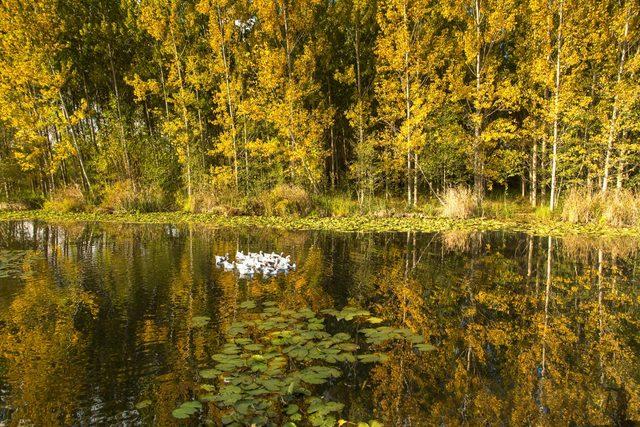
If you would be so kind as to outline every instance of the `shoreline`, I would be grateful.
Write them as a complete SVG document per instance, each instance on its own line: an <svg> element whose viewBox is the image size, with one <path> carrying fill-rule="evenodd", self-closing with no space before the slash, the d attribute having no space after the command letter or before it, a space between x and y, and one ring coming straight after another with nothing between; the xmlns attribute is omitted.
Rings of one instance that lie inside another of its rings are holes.
<svg viewBox="0 0 640 427"><path fill-rule="evenodd" d="M215 214L174 212L140 213L63 213L38 210L28 211L0 211L0 221L25 220L39 220L52 223L89 222L132 224L199 224L217 227L251 227L270 228L295 231L300 230L312 230L342 232L441 232L454 230L473 231L500 231L521 232L533 235L558 237L576 235L581 236L640 237L640 227L614 227L596 224L576 224L553 220L545 220L528 217L509 219L476 218L461 220L433 217L383 217L361 216L337 217L273 217L251 216L223 216Z"/></svg>

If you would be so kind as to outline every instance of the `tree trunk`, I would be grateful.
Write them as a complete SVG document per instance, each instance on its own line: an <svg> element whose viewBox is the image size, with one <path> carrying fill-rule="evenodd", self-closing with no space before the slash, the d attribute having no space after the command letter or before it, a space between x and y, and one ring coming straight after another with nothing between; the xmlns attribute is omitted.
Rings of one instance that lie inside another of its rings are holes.
<svg viewBox="0 0 640 427"><path fill-rule="evenodd" d="M227 106L231 121L232 132L233 152L234 178L236 191L239 187L238 164L237 134L235 113L232 102L230 84L230 69L227 57L226 46L224 41L225 37L223 20L220 12L220 8L217 6L218 21L219 29L221 33L221 41L220 46L223 62L225 73L225 79Z"/></svg>
<svg viewBox="0 0 640 427"><path fill-rule="evenodd" d="M125 132L121 110L120 104L119 89L117 83L116 75L110 43L107 43L113 86L116 99L116 108L118 119L120 134L121 147L123 154L123 159L126 176L132 182L135 192L136 185L132 175L129 155L126 141Z"/></svg>
<svg viewBox="0 0 640 427"><path fill-rule="evenodd" d="M414 180L413 185L413 202L414 206L417 206L418 196L418 175L417 171L418 165L418 154L415 150L414 152L414 156L413 175L414 173L413 180Z"/></svg>
<svg viewBox="0 0 640 427"><path fill-rule="evenodd" d="M628 35L629 23L629 17L627 13L625 23L624 34L624 38L621 44L622 47L616 82L615 93L613 101L611 117L609 125L609 129L606 153L603 168L603 177L601 190L603 194L607 191L609 176L609 172L611 155L616 136L616 131L618 111L618 93L619 85L621 81L624 68L624 64L626 55L626 39Z"/></svg>
<svg viewBox="0 0 640 427"><path fill-rule="evenodd" d="M405 113L407 129L406 143L407 145L407 171L406 175L407 195L407 200L408 206L412 206L413 201L412 190L411 168L412 154L412 134L410 121L411 119L410 81L409 64L409 53L408 48L404 53L404 68L405 98ZM408 25L408 16L407 5L405 1L403 12L403 20L405 31L409 32Z"/></svg>
<svg viewBox="0 0 640 427"><path fill-rule="evenodd" d="M536 207L537 203L537 180L538 146L537 141L534 141L532 152L531 163L531 172L530 195L530 202L532 207Z"/></svg>
<svg viewBox="0 0 640 427"><path fill-rule="evenodd" d="M564 0L560 0L559 7L559 16L557 40L557 48L555 74L554 101L553 141L552 152L551 179L550 200L550 210L553 211L556 204L556 180L557 158L557 151L559 140L559 98L560 84L561 62L562 35L563 23L563 6Z"/></svg>
<svg viewBox="0 0 640 427"><path fill-rule="evenodd" d="M191 143L190 139L187 112L187 107L183 102L182 109L182 113L185 130L187 134L187 140L185 150L186 158L187 180L187 190L189 209L191 209L192 197L192 187L191 164L191 158L190 147ZM174 34L173 27L169 27L173 45L176 64L180 85L180 89L184 91L184 80L182 74L181 65Z"/></svg>
<svg viewBox="0 0 640 427"><path fill-rule="evenodd" d="M90 198L93 198L93 193L90 181L89 180L84 163L84 160L79 146L77 140L75 132L71 123L69 114L65 104L63 96L60 90L58 92L62 110L71 138L81 170L82 178L85 185Z"/></svg>
<svg viewBox="0 0 640 427"><path fill-rule="evenodd" d="M482 110L480 106L481 86L481 67L482 63L481 48L481 27L480 4L480 0L475 0L475 7L474 14L476 34L476 40L477 46L475 74L476 74L475 101L475 110L473 116L474 133L473 152L474 198L479 206L484 196L484 179L482 171L483 170L482 146Z"/></svg>

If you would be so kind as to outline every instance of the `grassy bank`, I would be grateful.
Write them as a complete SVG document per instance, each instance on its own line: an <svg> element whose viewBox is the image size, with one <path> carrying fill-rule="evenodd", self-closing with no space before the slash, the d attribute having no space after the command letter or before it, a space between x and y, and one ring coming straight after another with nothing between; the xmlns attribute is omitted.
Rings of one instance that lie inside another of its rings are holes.
<svg viewBox="0 0 640 427"><path fill-rule="evenodd" d="M386 232L399 231L441 232L451 230L488 231L518 231L538 235L564 236L569 235L613 236L640 236L640 227L615 227L597 224L574 224L558 220L541 218L532 214L502 219L479 218L467 219L452 219L422 216L386 217L356 216L338 217L221 216L214 214L203 214L178 212L148 213L59 213L41 210L0 212L0 221L15 220L40 220L54 223L89 222L150 224L200 224L215 227L266 227L289 230L321 230L343 232Z"/></svg>

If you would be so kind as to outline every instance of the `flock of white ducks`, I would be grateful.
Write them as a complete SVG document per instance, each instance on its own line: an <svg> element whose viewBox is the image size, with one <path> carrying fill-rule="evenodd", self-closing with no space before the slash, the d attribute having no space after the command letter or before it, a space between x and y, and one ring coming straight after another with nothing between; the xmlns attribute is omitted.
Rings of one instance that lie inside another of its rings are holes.
<svg viewBox="0 0 640 427"><path fill-rule="evenodd" d="M223 256L215 255L216 266L221 267L226 271L237 271L241 277L253 277L254 274L260 273L266 278L275 276L280 273L287 273L288 271L296 269L296 263L291 263L291 259L289 255L286 256L282 253L278 254L274 253L252 252L245 254L241 251L237 251L235 255L235 261L231 261L228 253Z"/></svg>

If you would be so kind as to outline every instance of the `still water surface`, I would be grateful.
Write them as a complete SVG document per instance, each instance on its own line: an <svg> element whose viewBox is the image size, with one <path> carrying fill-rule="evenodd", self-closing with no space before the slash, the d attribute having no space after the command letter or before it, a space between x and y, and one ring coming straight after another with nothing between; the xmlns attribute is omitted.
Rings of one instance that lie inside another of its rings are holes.
<svg viewBox="0 0 640 427"><path fill-rule="evenodd" d="M318 387L318 396L345 404L339 417L351 420L377 419L387 425L568 425L618 425L640 420L640 294L638 286L640 242L635 239L592 240L578 237L559 239L504 232L481 233L451 232L438 234L290 232L267 229L212 229L202 226L78 224L59 226L36 222L0 223L0 425L177 424L170 413L198 390L198 370L211 365L211 354L220 350L222 333L238 315L239 303L248 299L277 301L281 308L339 309L347 305L365 308L388 324L408 328L424 336L437 349L422 354L402 346L391 348L388 361L365 368L349 367L340 379ZM215 267L214 255L238 250L285 252L299 265L297 271L274 278L245 280ZM212 405L193 424L208 419L219 425L221 413ZM204 329L193 327L192 317L206 315L212 320Z"/></svg>

